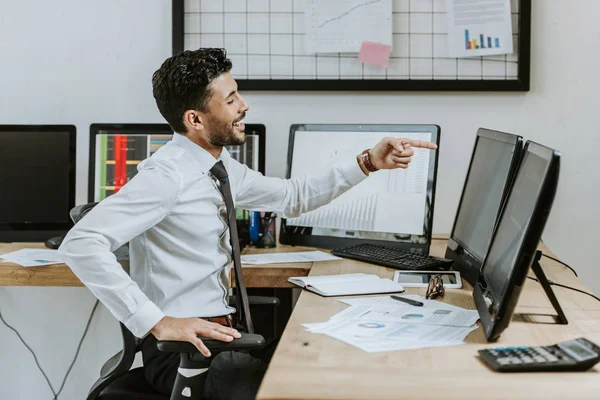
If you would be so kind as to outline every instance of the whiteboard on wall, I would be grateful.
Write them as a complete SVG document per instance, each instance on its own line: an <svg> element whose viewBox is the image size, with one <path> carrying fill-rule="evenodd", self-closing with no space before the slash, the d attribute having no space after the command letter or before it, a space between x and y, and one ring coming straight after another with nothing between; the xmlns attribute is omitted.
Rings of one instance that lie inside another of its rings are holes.
<svg viewBox="0 0 600 400"><path fill-rule="evenodd" d="M514 54L471 58L451 58L448 53L447 0L392 0L392 50L388 67L384 68L361 63L355 53L310 54L305 49L305 35L304 10L308 0L173 0L173 53L210 46L225 48L233 64L232 74L242 90L470 90L493 91L529 91L530 38L531 22L531 0L511 0Z"/></svg>

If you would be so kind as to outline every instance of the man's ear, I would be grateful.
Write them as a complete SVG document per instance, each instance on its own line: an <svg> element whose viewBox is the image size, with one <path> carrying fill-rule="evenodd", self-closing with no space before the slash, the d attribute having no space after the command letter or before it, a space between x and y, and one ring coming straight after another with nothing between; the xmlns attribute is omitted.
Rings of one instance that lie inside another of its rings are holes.
<svg viewBox="0 0 600 400"><path fill-rule="evenodd" d="M192 110L188 110L184 112L183 119L184 124L188 130L201 130L204 126L203 116L198 111Z"/></svg>

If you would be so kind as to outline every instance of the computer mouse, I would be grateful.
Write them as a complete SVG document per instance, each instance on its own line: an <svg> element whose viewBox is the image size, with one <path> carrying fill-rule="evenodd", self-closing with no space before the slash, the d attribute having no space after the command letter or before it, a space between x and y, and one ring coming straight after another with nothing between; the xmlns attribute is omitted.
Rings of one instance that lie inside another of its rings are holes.
<svg viewBox="0 0 600 400"><path fill-rule="evenodd" d="M57 237L52 237L45 241L45 245L47 248L54 249L58 249L60 246L64 237L62 236L55 236Z"/></svg>

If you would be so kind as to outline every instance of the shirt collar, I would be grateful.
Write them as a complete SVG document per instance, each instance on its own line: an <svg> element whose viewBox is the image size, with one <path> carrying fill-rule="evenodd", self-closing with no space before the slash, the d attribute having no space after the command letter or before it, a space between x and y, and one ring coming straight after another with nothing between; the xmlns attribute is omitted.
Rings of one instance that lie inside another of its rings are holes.
<svg viewBox="0 0 600 400"><path fill-rule="evenodd" d="M219 158L215 159L210 153L200 146L190 140L187 136L174 132L173 142L181 147L192 156L195 160L199 162L201 171L207 174L213 165L220 160L222 160L227 169L229 162L230 154L224 146Z"/></svg>

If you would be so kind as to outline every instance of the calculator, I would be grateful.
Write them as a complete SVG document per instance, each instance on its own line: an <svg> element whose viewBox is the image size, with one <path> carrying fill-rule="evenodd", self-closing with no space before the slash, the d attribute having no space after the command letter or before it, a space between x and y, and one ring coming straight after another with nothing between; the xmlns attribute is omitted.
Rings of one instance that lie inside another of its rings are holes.
<svg viewBox="0 0 600 400"><path fill-rule="evenodd" d="M491 369L501 372L538 372L543 371L547 372L558 371L586 371L600 361L600 347L585 338L578 338L547 346L535 346L501 347L478 350L479 356Z"/></svg>

